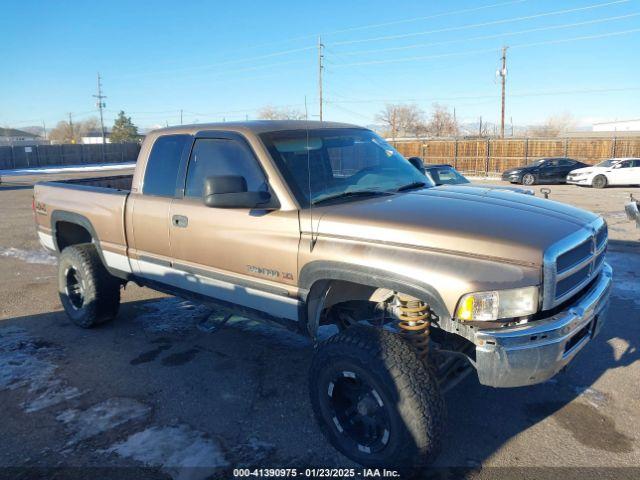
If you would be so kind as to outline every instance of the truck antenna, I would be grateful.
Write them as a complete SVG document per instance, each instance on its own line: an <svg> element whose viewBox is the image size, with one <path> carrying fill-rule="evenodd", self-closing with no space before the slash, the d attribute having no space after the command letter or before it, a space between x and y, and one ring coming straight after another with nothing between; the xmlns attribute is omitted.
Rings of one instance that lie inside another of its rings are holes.
<svg viewBox="0 0 640 480"><path fill-rule="evenodd" d="M304 100L305 110L305 118L306 140L307 162L307 167L309 207L310 227L311 240L310 243L310 252L312 252L314 248L316 240L314 237L313 212L313 206L311 184L310 154L310 146L308 118L308 113L307 98L305 95L305 102Z"/></svg>

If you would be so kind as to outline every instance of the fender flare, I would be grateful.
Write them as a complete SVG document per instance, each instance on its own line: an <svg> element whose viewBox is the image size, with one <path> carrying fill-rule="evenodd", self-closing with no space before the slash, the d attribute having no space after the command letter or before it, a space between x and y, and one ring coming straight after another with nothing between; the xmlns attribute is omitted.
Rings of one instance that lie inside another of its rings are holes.
<svg viewBox="0 0 640 480"><path fill-rule="evenodd" d="M299 286L306 294L304 298L307 307L306 314L300 317L305 324L300 328L315 339L325 299L332 281L346 281L372 287L389 289L419 298L430 305L432 309L441 320L450 320L451 316L441 296L433 286L425 282L395 274L391 272L359 265L355 265L329 261L314 261L305 265L301 270L299 276Z"/></svg>
<svg viewBox="0 0 640 480"><path fill-rule="evenodd" d="M99 238L94 227L89 219L83 215L77 213L60 210L54 210L51 214L51 227L54 245L57 251L62 252L58 244L58 235L57 228L58 222L66 222L81 226L86 229L89 233L103 265L111 275L124 279L122 273L109 267L104 257Z"/></svg>

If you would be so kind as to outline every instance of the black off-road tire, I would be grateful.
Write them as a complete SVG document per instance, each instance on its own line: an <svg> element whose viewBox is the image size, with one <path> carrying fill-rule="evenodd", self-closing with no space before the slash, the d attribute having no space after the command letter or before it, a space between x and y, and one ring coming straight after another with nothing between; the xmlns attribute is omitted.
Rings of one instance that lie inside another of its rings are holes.
<svg viewBox="0 0 640 480"><path fill-rule="evenodd" d="M537 183L537 179L535 175L531 173L528 173L524 174L521 180L522 185L527 185L529 186L534 185Z"/></svg>
<svg viewBox="0 0 640 480"><path fill-rule="evenodd" d="M103 264L95 246L87 243L75 245L65 248L59 257L58 272L58 288L61 302L67 314L74 323L83 328L91 328L109 321L115 318L119 310L121 281L109 273ZM69 285L77 280L78 290Z"/></svg>
<svg viewBox="0 0 640 480"><path fill-rule="evenodd" d="M600 174L593 178L592 183L592 187L595 188L601 189L606 187L608 183L607 177L603 175Z"/></svg>
<svg viewBox="0 0 640 480"><path fill-rule="evenodd" d="M310 394L313 411L324 434L335 448L349 458L366 467L387 467L407 471L431 463L437 456L444 430L446 413L444 403L433 368L421 361L413 347L397 334L370 326L356 325L331 337L319 346L313 358L310 370ZM371 387L371 396L378 401L372 405L377 415L386 420L383 439L363 446L347 430L355 424L345 421L345 429L340 422L336 398L340 395L336 390L342 381L354 375L352 382L362 382Z"/></svg>

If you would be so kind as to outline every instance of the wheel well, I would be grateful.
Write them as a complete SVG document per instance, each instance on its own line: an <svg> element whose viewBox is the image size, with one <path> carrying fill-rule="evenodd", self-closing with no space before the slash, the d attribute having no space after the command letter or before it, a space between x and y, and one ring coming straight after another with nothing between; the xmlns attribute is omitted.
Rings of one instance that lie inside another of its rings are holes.
<svg viewBox="0 0 640 480"><path fill-rule="evenodd" d="M59 251L61 251L68 246L85 243L91 243L93 239L91 233L84 227L75 223L64 221L57 222L55 227L57 247Z"/></svg>
<svg viewBox="0 0 640 480"><path fill-rule="evenodd" d="M314 338L320 325L337 323L332 314L336 312L335 307L348 309L354 312L360 312L355 316L363 316L369 318L377 305L392 297L398 292L405 293L401 290L372 286L344 280L321 280L314 283L307 298L307 304L306 331ZM427 304L431 303L424 299Z"/></svg>

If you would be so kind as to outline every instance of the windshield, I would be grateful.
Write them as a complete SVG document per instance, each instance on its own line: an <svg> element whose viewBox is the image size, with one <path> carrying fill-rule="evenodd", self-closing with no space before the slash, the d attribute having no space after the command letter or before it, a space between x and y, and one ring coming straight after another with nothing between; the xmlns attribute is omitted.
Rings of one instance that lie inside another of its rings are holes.
<svg viewBox="0 0 640 480"><path fill-rule="evenodd" d="M612 166L617 163L618 163L619 160L609 159L604 161L603 161L595 165L597 167L608 167Z"/></svg>
<svg viewBox="0 0 640 480"><path fill-rule="evenodd" d="M385 141L369 130L345 128L331 129L319 129L272 132L259 135L299 200L304 206L335 198L349 199L366 198L366 193L381 194L405 188L419 188L423 186L433 186L432 182L403 157Z"/></svg>
<svg viewBox="0 0 640 480"><path fill-rule="evenodd" d="M447 185L466 184L471 182L452 167L448 166L444 166L442 167L427 167L426 172L436 185Z"/></svg>
<svg viewBox="0 0 640 480"><path fill-rule="evenodd" d="M544 164L549 160L547 159L541 159L534 162L534 165L542 166Z"/></svg>

